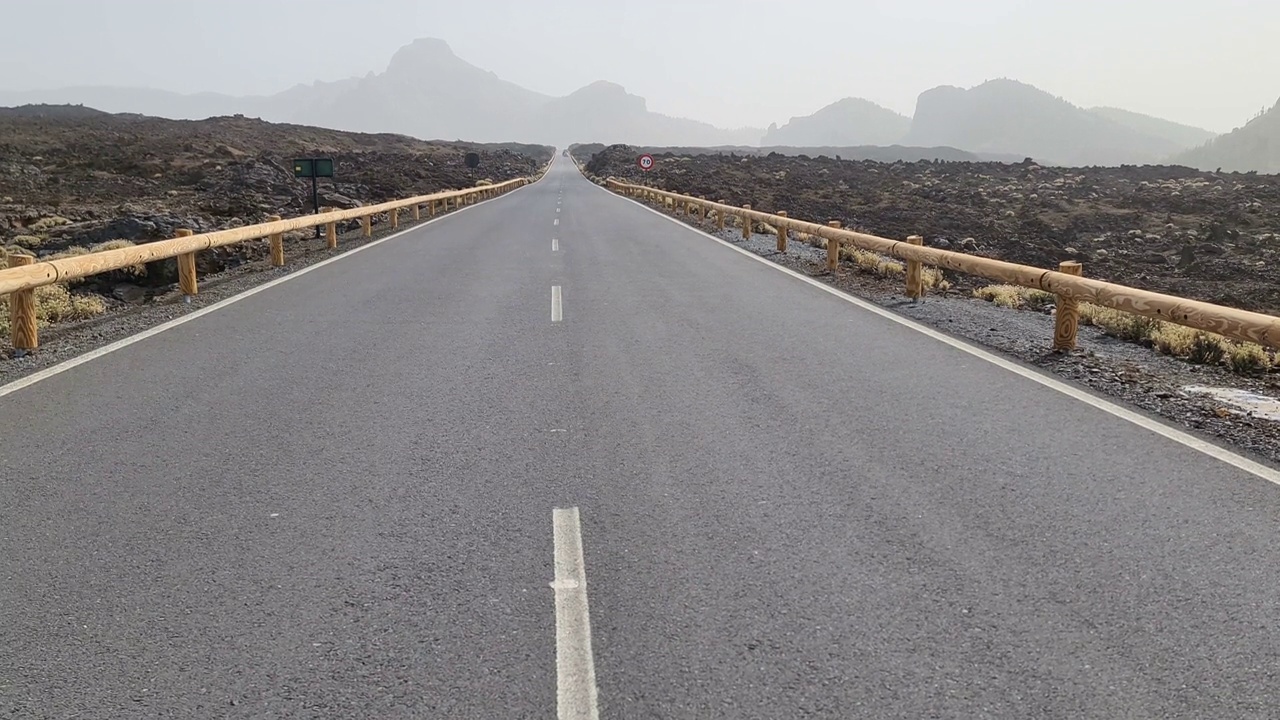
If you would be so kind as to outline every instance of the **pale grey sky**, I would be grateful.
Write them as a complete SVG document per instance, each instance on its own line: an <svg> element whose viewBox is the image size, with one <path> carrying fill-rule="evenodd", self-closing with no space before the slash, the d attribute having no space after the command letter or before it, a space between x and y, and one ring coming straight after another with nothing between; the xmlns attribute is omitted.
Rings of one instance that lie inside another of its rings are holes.
<svg viewBox="0 0 1280 720"><path fill-rule="evenodd" d="M780 124L845 96L861 96L910 116L918 93L943 83L968 87L999 76L1025 81L1082 106L1112 105L1226 132L1280 98L1280 2L1273 0L645 0L622 2L615 0L0 0L0 18L9 30L0 43L0 89L17 90L80 84L134 85L187 92L270 93L294 84L381 71L397 48L418 37L443 37L462 58L530 89L561 96L595 80L610 80L647 99L651 110L731 126Z"/></svg>

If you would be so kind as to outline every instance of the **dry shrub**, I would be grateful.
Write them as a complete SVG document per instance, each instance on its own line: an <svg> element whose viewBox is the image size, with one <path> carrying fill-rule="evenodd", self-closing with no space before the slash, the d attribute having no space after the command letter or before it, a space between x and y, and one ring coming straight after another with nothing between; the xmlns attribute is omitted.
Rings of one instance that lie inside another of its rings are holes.
<svg viewBox="0 0 1280 720"><path fill-rule="evenodd" d="M106 308L102 298L91 295L72 295L64 285L50 285L40 287L35 290L38 327L45 327L54 323L87 319L104 313ZM0 296L0 335L8 336L10 331L10 321L8 296Z"/></svg>
<svg viewBox="0 0 1280 720"><path fill-rule="evenodd" d="M1253 375L1260 374L1269 370L1272 364L1271 357L1263 347L1254 343L1237 343L1232 345L1226 356L1227 366L1234 372L1241 375Z"/></svg>
<svg viewBox="0 0 1280 720"><path fill-rule="evenodd" d="M1226 355L1229 345L1225 338L1217 335L1205 332L1197 332L1188 353L1187 359L1193 363L1211 365L1217 365L1221 363Z"/></svg>
<svg viewBox="0 0 1280 720"><path fill-rule="evenodd" d="M991 302L1002 307L1011 307L1016 310L1043 310L1057 301L1052 292L1046 292L1027 287L1016 286L1016 284L990 284L986 287L980 287L973 292L974 297Z"/></svg>
<svg viewBox="0 0 1280 720"><path fill-rule="evenodd" d="M1162 323L1151 333L1150 338L1155 349L1164 354L1181 358L1189 357L1197 338L1197 333L1194 329L1170 323Z"/></svg>
<svg viewBox="0 0 1280 720"><path fill-rule="evenodd" d="M20 235L12 238L12 244L18 247L33 250L38 249L46 242L46 238L40 236L30 235Z"/></svg>
<svg viewBox="0 0 1280 720"><path fill-rule="evenodd" d="M975 297L995 304L999 306L1014 309L1021 307L1022 301L1020 293L1021 287L1010 285L992 285L976 289L973 293Z"/></svg>
<svg viewBox="0 0 1280 720"><path fill-rule="evenodd" d="M946 280L942 271L936 268L930 267L922 268L922 278L926 289L948 290L952 285Z"/></svg>
<svg viewBox="0 0 1280 720"><path fill-rule="evenodd" d="M45 257L44 260L53 260L84 255L90 252L89 248L82 246L71 246L62 251Z"/></svg>
<svg viewBox="0 0 1280 720"><path fill-rule="evenodd" d="M1043 310L1056 302L1055 296L1051 293L1036 289L1027 288L1015 285L1001 284L982 287L974 291L975 297L992 302L999 306L1015 309Z"/></svg>
<svg viewBox="0 0 1280 720"><path fill-rule="evenodd" d="M1160 325L1160 321L1153 319L1087 303L1080 303L1080 319L1082 323L1100 328L1104 334L1131 342L1142 343L1150 340L1151 336Z"/></svg>
<svg viewBox="0 0 1280 720"><path fill-rule="evenodd" d="M38 220L28 227L37 233L44 233L53 228L71 224L71 221L66 218L58 216L49 216Z"/></svg>
<svg viewBox="0 0 1280 720"><path fill-rule="evenodd" d="M1223 336L1172 323L1156 321L1157 325L1149 337L1155 349L1164 354L1184 359L1197 364L1214 365L1220 364L1232 346L1231 342Z"/></svg>
<svg viewBox="0 0 1280 720"><path fill-rule="evenodd" d="M135 246L134 242L124 239L118 239L92 245L87 252L94 253L126 248ZM145 264L138 264L123 268L119 271L124 273L138 277L143 277L148 273Z"/></svg>

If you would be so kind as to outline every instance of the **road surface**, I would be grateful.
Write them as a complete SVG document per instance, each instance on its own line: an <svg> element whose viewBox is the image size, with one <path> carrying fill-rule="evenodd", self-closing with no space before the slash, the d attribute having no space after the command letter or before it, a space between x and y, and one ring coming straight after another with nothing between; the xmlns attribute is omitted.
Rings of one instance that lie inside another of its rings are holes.
<svg viewBox="0 0 1280 720"><path fill-rule="evenodd" d="M1280 646L1280 488L1235 467L852 304L591 185L563 158L540 183L426 225L0 398L0 717L554 718L893 718L1268 717L1276 713Z"/></svg>

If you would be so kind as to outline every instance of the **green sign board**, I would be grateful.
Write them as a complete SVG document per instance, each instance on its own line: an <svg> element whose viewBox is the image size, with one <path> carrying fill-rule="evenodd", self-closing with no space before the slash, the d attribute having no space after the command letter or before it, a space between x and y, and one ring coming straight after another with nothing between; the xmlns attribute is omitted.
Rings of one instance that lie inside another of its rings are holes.
<svg viewBox="0 0 1280 720"><path fill-rule="evenodd" d="M295 177L309 178L326 177L334 177L334 164L332 159L324 158L303 158L294 160L293 165Z"/></svg>

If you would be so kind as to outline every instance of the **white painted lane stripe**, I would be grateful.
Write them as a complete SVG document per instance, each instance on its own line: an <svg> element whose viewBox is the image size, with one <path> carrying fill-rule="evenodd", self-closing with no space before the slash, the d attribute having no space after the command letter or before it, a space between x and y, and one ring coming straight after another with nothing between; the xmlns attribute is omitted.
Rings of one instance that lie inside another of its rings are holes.
<svg viewBox="0 0 1280 720"><path fill-rule="evenodd" d="M553 224L557 227L560 223L559 218L555 219Z"/></svg>
<svg viewBox="0 0 1280 720"><path fill-rule="evenodd" d="M562 294L560 286L552 286L552 308L551 313L553 322L561 322L563 317L562 308Z"/></svg>
<svg viewBox="0 0 1280 720"><path fill-rule="evenodd" d="M555 252L559 251L559 243L558 239L552 238L552 251Z"/></svg>
<svg viewBox="0 0 1280 720"><path fill-rule="evenodd" d="M93 350L0 387L0 398L71 369L75 367L191 321L318 269L407 234L422 230L425 226L452 218L485 204L486 200L472 205L455 209L407 229L343 252L338 255L318 262L276 279L256 286L238 294L138 333ZM539 180L493 199L499 200L543 181L546 175Z"/></svg>
<svg viewBox="0 0 1280 720"><path fill-rule="evenodd" d="M557 716L559 720L595 720L599 717L597 688L595 679L588 600L579 512L577 507L553 510L553 532L555 579L553 583L556 611Z"/></svg>
<svg viewBox="0 0 1280 720"><path fill-rule="evenodd" d="M982 348L950 336L864 300L847 294L831 286L777 264L704 231L688 225L640 202L611 192L604 187L590 183L594 187L611 196L636 205L685 229L708 238L732 250L858 307L887 319L1086 404L1272 483L1280 486L1280 471L1257 462L1186 432L1094 395L1070 384L998 356Z"/></svg>

